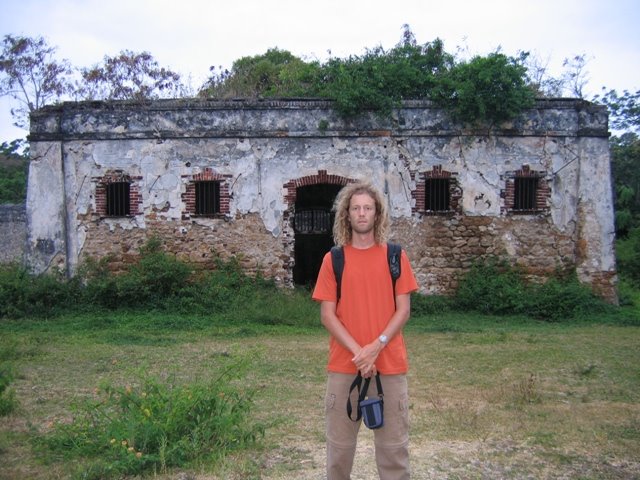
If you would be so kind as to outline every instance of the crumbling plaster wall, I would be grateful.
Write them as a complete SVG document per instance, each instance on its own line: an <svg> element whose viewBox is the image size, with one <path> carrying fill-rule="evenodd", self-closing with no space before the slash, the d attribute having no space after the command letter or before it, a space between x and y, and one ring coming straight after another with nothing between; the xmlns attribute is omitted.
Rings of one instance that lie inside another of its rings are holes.
<svg viewBox="0 0 640 480"><path fill-rule="evenodd" d="M449 122L443 112L419 102L407 102L389 122L369 115L349 123L337 118L328 102L301 101L277 102L208 102L194 101L156 101L145 105L122 103L67 104L36 113L32 118L31 146L32 156L27 211L29 222L29 262L38 272L56 266L74 272L85 256L114 255L114 268L135 258L138 248L152 235L162 236L168 250L187 260L207 265L218 256L238 255L247 271L259 271L290 285L293 256L293 232L290 221L293 205L287 203L285 185L296 178L321 177L321 172L347 179L368 178L386 193L394 226L394 238L406 246L423 292L444 293L454 290L458 277L478 256L505 255L523 266L534 277L545 277L559 267L576 269L581 280L591 284L608 299L615 300L615 258L613 248L613 213L607 135L606 112L582 101L543 101L517 121L492 132L462 130ZM183 195L189 179L207 168L227 177L231 194L229 213L218 218L186 216ZM451 216L431 216L415 210L416 180L436 166L454 174L462 190L461 209ZM542 174L551 191L545 211L534 215L512 215L504 207L505 176L525 165ZM105 173L120 170L137 180L142 197L141 210L129 218L110 218L98 215L95 200L96 185Z"/></svg>

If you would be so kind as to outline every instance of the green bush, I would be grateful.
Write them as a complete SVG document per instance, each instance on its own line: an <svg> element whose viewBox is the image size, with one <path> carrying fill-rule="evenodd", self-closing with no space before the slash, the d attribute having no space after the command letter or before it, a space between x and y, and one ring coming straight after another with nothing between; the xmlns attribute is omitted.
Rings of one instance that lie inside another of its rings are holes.
<svg viewBox="0 0 640 480"><path fill-rule="evenodd" d="M492 259L485 262L479 262L474 264L466 275L461 279L453 301L457 309L471 311L475 311L486 314L512 314L522 312L524 308L523 303L528 295L525 284L522 277L518 271L505 262Z"/></svg>
<svg viewBox="0 0 640 480"><path fill-rule="evenodd" d="M412 295L411 300L411 312L413 316L421 316L437 314L448 312L452 309L452 303L451 299L445 296L437 295L425 295L417 293Z"/></svg>
<svg viewBox="0 0 640 480"><path fill-rule="evenodd" d="M521 271L504 261L492 259L485 262L476 263L461 280L457 291L453 299L453 303L457 309L496 315L522 315L543 320L554 321L578 318L591 313L605 312L613 308L595 295L590 288L580 283L574 276L564 277L560 275L541 284L528 283Z"/></svg>
<svg viewBox="0 0 640 480"><path fill-rule="evenodd" d="M17 318L29 316L46 317L54 316L75 306L81 299L80 294L81 292L77 280L67 280L62 273L33 275L24 268L16 265L0 266L0 317L10 317Z"/></svg>
<svg viewBox="0 0 640 480"><path fill-rule="evenodd" d="M232 381L246 371L247 362L228 366L220 376L212 382L183 385L170 384L148 376L140 379L139 384L120 387L104 384L96 392L96 398L83 401L74 407L75 414L71 423L58 423L47 435L34 437L34 443L44 455L50 454L59 459L77 461L81 464L79 476L86 479L120 478L124 475L138 475L147 472L164 472L167 468L187 466L200 459L219 460L232 451L249 447L264 435L265 426L252 418L254 391L235 387Z"/></svg>
<svg viewBox="0 0 640 480"><path fill-rule="evenodd" d="M457 64L446 73L437 87L432 97L440 106L450 112L454 120L467 124L491 126L516 118L523 110L533 107L535 98L533 92L526 84L526 68L520 60L508 57L500 53L493 53L485 57L477 56L469 61Z"/></svg>

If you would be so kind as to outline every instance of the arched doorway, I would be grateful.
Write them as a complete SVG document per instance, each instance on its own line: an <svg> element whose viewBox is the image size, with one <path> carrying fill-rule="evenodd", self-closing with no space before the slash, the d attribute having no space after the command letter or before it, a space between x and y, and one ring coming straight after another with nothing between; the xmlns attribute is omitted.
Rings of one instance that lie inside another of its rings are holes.
<svg viewBox="0 0 640 480"><path fill-rule="evenodd" d="M294 220L295 242L294 248L295 254L295 263L293 271L293 280L296 285L311 285L315 283L323 258L333 245L332 229L334 216L332 211L332 207L336 196L343 185L323 183L296 187L295 215Z"/></svg>

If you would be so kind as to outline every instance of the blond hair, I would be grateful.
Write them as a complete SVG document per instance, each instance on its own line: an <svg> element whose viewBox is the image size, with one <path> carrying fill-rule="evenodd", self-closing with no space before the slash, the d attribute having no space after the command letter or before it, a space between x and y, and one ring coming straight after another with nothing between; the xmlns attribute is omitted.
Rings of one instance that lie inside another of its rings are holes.
<svg viewBox="0 0 640 480"><path fill-rule="evenodd" d="M386 243L389 229L389 218L387 208L382 193L369 182L363 181L359 181L354 183L349 184L341 189L336 198L333 209L335 213L333 232L334 241L336 245L341 246L351 243L352 237L352 231L349 219L349 209L351 198L357 194L367 194L375 201L376 214L374 224L374 239L377 244L381 244Z"/></svg>

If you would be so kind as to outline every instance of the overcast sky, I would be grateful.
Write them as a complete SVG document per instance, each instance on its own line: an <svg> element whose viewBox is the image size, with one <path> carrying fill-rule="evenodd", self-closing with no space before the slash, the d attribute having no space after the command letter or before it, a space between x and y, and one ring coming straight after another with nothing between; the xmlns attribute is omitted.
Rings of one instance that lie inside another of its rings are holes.
<svg viewBox="0 0 640 480"><path fill-rule="evenodd" d="M206 79L211 65L229 68L237 58L265 53L267 49L277 47L306 59L327 60L329 50L336 57L362 54L365 49L381 45L388 50L401 40L404 23L409 25L420 45L441 37L448 52L455 53L460 47L470 54L487 54L499 48L508 55L515 55L521 50L533 52L558 73L565 58L586 53L589 82L587 88L588 97L600 92L602 86L620 91L640 89L640 2L636 0L369 0L68 0L0 0L0 34L46 37L49 44L58 48L58 59L67 58L74 67L89 67L125 49L150 52L160 64L191 78L195 89ZM10 105L5 99L0 102L0 142L25 137L25 131L11 127Z"/></svg>

